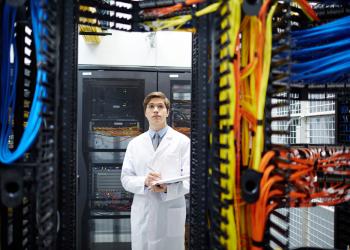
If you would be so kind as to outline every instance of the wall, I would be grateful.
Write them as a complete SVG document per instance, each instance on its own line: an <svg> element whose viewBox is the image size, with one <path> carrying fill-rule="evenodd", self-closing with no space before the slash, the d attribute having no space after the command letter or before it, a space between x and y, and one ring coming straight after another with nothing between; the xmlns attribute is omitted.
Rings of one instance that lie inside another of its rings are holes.
<svg viewBox="0 0 350 250"><path fill-rule="evenodd" d="M159 66L182 67L191 67L192 53L192 34L188 32L175 32L167 31L147 33L110 31L112 35L102 37L102 41L98 44L89 44L85 42L82 36L79 37L78 63L81 64L107 65L128 66Z"/></svg>

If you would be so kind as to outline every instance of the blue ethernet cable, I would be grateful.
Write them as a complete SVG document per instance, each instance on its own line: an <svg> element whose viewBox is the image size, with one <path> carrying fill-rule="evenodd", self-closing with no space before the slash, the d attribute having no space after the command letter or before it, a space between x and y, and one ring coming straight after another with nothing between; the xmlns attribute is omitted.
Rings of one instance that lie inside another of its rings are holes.
<svg viewBox="0 0 350 250"><path fill-rule="evenodd" d="M350 15L336 20L332 22L309 29L292 32L292 45L291 58L293 62L291 66L291 75L289 78L290 81L295 83L312 84L334 83L345 80L348 76L350 72ZM286 67L281 66L278 70L286 70Z"/></svg>
<svg viewBox="0 0 350 250"><path fill-rule="evenodd" d="M292 31L292 41L293 47L310 47L312 44L317 46L321 43L325 41L331 42L335 42L348 37L350 30L350 16L347 16L336 20L316 27L304 30L298 31Z"/></svg>
<svg viewBox="0 0 350 250"><path fill-rule="evenodd" d="M346 16L335 20L331 22L314 27L309 29L293 31L292 35L293 37L304 36L308 36L309 34L313 34L323 30L330 30L335 27L343 26L345 27L349 24L350 20L350 16Z"/></svg>
<svg viewBox="0 0 350 250"><path fill-rule="evenodd" d="M316 57L326 56L330 54L336 53L339 52L343 52L350 49L350 38L346 38L332 43L325 44L318 46L313 46L300 49L294 50L291 52L292 60L301 60L305 61L309 57L314 58L316 54L318 56Z"/></svg>
<svg viewBox="0 0 350 250"><path fill-rule="evenodd" d="M12 131L12 123L15 107L16 95L16 87L18 63L16 43L14 33L14 28L16 13L16 9L8 5L4 4L3 13L3 42L1 48L3 52L1 60L1 88L0 127L0 162L6 164L11 164L23 156L33 144L40 130L42 120L41 113L45 110L45 106L40 99L47 96L46 88L41 84L47 81L47 73L39 65L37 72L35 90L28 120L22 136L16 149L12 152L8 147L8 139ZM45 62L45 58L40 51L47 48L46 44L40 38L46 31L41 21L46 19L46 14L43 10L38 0L32 0L30 4L32 19L32 26L35 48L35 53L38 64ZM11 76L10 72L11 66L10 55L11 45L14 52L13 73Z"/></svg>

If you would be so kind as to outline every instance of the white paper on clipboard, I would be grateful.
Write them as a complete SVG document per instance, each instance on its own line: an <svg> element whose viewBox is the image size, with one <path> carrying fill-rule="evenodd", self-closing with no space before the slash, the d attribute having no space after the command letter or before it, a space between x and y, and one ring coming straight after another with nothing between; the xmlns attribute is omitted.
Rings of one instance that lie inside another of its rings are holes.
<svg viewBox="0 0 350 250"><path fill-rule="evenodd" d="M174 183L189 179L190 177L190 175L183 175L185 176L180 176L172 178L162 179L157 181L153 183L153 185L168 184Z"/></svg>

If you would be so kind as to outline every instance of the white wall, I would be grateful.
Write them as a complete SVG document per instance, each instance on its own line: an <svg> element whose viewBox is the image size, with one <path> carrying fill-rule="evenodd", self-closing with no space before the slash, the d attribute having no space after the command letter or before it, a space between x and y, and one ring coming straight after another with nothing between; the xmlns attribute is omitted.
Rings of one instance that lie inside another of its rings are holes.
<svg viewBox="0 0 350 250"><path fill-rule="evenodd" d="M82 36L79 36L78 64L108 65L125 66L161 66L184 67L191 67L192 45L192 34L188 32L175 32L167 31L148 33L113 31L108 31L114 34L108 36L104 36L99 44L89 44L85 42Z"/></svg>

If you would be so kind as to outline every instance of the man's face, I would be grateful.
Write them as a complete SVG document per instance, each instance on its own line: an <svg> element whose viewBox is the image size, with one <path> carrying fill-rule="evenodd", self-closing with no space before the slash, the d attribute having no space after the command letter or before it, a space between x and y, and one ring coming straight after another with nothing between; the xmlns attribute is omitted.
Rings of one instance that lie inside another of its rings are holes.
<svg viewBox="0 0 350 250"><path fill-rule="evenodd" d="M159 98L152 98L148 104L146 108L145 115L148 120L151 129L158 130L166 126L166 118L168 117L169 113L167 109L163 99Z"/></svg>

